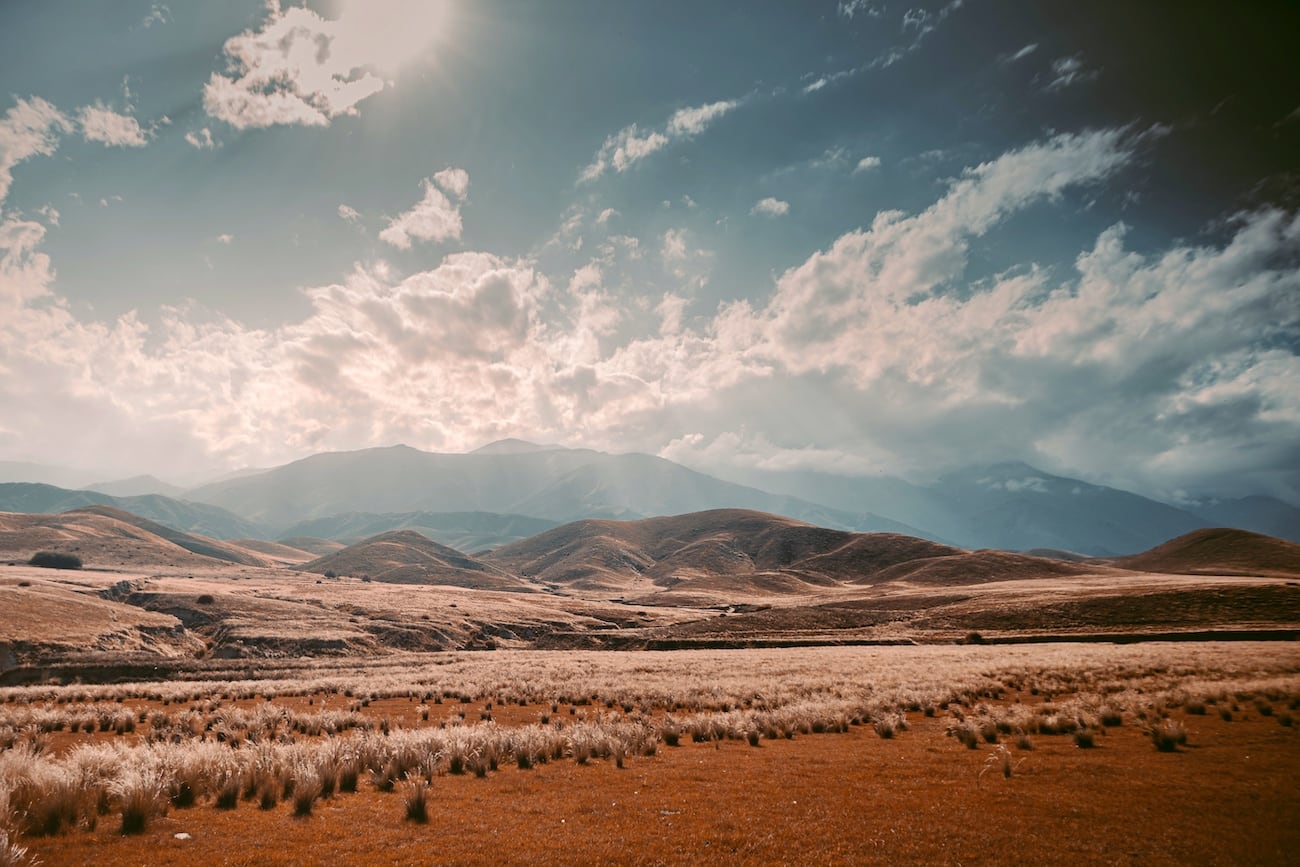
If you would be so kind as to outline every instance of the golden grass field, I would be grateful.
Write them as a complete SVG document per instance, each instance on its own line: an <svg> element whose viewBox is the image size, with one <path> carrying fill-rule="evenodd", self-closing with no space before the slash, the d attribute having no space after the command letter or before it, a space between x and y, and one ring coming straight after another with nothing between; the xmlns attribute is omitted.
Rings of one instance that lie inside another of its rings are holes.
<svg viewBox="0 0 1300 867"><path fill-rule="evenodd" d="M269 660L255 678L13 687L0 691L0 732L9 731L0 769L11 843L46 863L409 863L556 862L692 863L707 859L744 863L1116 863L1288 863L1297 849L1300 757L1294 718L1300 705L1300 654L1292 642L968 647L807 648L656 653L499 651L349 661ZM416 787L427 787L427 822L407 819L407 806ZM224 785L234 790L233 807L216 805ZM342 792L351 773L357 791Z"/></svg>

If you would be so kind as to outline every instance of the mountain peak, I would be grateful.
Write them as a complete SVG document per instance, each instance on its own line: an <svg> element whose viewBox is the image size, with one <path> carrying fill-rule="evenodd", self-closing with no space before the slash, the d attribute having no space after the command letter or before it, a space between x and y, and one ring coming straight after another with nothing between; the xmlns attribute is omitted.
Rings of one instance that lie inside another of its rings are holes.
<svg viewBox="0 0 1300 867"><path fill-rule="evenodd" d="M470 454L487 455L499 455L522 454L551 450L557 447L553 445L543 445L516 438L505 438L487 444L470 452Z"/></svg>

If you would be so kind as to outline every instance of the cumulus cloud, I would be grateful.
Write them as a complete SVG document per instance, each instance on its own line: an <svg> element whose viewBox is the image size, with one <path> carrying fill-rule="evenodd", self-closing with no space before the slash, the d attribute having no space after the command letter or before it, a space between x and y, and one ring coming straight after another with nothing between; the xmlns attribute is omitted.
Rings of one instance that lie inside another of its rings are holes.
<svg viewBox="0 0 1300 867"><path fill-rule="evenodd" d="M338 216L348 222L356 222L360 217L359 212L346 204L340 204L337 209Z"/></svg>
<svg viewBox="0 0 1300 867"><path fill-rule="evenodd" d="M787 215L791 207L788 202L772 197L765 197L757 202L751 209L750 214L769 217L777 217Z"/></svg>
<svg viewBox="0 0 1300 867"><path fill-rule="evenodd" d="M669 119L666 125L661 129L643 131L637 124L632 124L607 138L593 160L581 173L580 182L591 182L611 170L619 174L674 141L692 138L703 132L713 121L739 106L739 100L726 100L678 110Z"/></svg>
<svg viewBox="0 0 1300 867"><path fill-rule="evenodd" d="M211 149L215 148L218 144L215 140L209 127L203 127L198 130L187 132L184 137L185 141L195 148L200 150Z"/></svg>
<svg viewBox="0 0 1300 867"><path fill-rule="evenodd" d="M12 182L12 170L17 164L34 156L51 154L57 146L61 134L71 131L72 125L68 118L50 103L38 97L26 99L19 98L0 120L0 204L6 197Z"/></svg>
<svg viewBox="0 0 1300 867"><path fill-rule="evenodd" d="M171 10L165 3L155 2L151 6L149 11L140 23L146 28L150 28L156 24L166 24L172 22Z"/></svg>
<svg viewBox="0 0 1300 867"><path fill-rule="evenodd" d="M99 101L93 105L84 107L80 110L79 119L83 137L88 141L101 142L107 147L142 147L148 145L148 137L135 118L129 115L115 112Z"/></svg>
<svg viewBox="0 0 1300 867"><path fill-rule="evenodd" d="M421 182L424 190L423 198L411 209L394 218L379 235L380 239L393 246L408 250L413 239L428 241L441 241L461 238L462 222L459 206L468 193L469 175L463 169L448 168ZM340 207L340 215L346 217Z"/></svg>
<svg viewBox="0 0 1300 867"><path fill-rule="evenodd" d="M270 0L266 19L258 30L248 30L226 41L224 48L228 67L225 73L213 73L204 87L203 100L206 113L239 129L286 125L326 126L337 116L358 114L358 104L392 84L379 73L424 51L437 29L440 5L408 0L370 0L343 4L336 19L327 19L305 6L281 9L277 0Z"/></svg>
<svg viewBox="0 0 1300 867"><path fill-rule="evenodd" d="M854 175L877 168L881 165L881 159L877 156L863 156L857 163L853 171Z"/></svg>
<svg viewBox="0 0 1300 867"><path fill-rule="evenodd" d="M979 247L1017 213L1069 220L1065 201L1121 177L1143 140L1122 130L1098 130L1048 138L1006 152L956 176L929 206L912 213L885 212L779 276L764 299L732 301L687 317L689 289L673 289L637 307L608 288L604 261L581 266L567 280L551 281L531 262L466 251L447 256L435 267L397 280L380 267L358 266L345 280L307 290L311 312L279 329L257 329L195 307L166 308L153 326L130 314L111 322L83 321L52 290L53 266L41 249L44 225L12 219L0 225L0 383L6 409L0 450L34 459L87 450L117 455L128 441L144 456L173 455L176 463L267 465L318 450L403 441L428 448L459 449L502 435L523 435L608 448L649 450L699 465L729 461L770 468L892 472L1010 457L1155 494L1171 491L1299 494L1300 451L1300 217L1275 210L1241 214L1216 241L1134 250L1121 223L1083 244L1071 267L1053 270L1027 263L977 280L966 275ZM682 266L697 260L683 231L662 235L664 262ZM451 201L461 176L427 182Z"/></svg>

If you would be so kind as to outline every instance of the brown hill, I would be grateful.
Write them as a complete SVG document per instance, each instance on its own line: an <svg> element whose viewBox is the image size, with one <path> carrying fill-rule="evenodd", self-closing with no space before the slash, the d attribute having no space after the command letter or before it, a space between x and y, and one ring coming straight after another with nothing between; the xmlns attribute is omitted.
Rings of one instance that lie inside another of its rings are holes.
<svg viewBox="0 0 1300 867"><path fill-rule="evenodd" d="M412 584L440 584L487 590L533 590L531 586L505 571L433 541L415 531L399 530L380 534L298 566L298 570L320 574L329 572L342 576L365 577L375 581Z"/></svg>
<svg viewBox="0 0 1300 867"><path fill-rule="evenodd" d="M1300 545L1280 539L1242 530L1226 528L1207 528L1185 534L1140 554L1117 559L1115 564L1127 569L1157 572L1188 574L1216 574L1300 577Z"/></svg>
<svg viewBox="0 0 1300 867"><path fill-rule="evenodd" d="M75 554L89 567L114 567L152 565L211 567L231 563L262 566L270 562L253 553L229 544L178 532L122 511L106 507L92 507L53 515L0 513L0 557L24 561L37 551L50 550Z"/></svg>
<svg viewBox="0 0 1300 867"><path fill-rule="evenodd" d="M1106 571L1104 567L1092 567L1063 561L993 550L982 550L913 560L895 565L878 572L875 581L904 581L912 584L938 586L957 586L1000 581L1023 580L1058 577L1069 577Z"/></svg>
<svg viewBox="0 0 1300 867"><path fill-rule="evenodd" d="M345 545L337 541L308 536L298 536L279 539L277 543L296 549L310 553L318 557L327 555L343 549Z"/></svg>
<svg viewBox="0 0 1300 867"><path fill-rule="evenodd" d="M228 543L263 556L278 563L288 565L297 565L311 560L326 552L314 552L294 547L285 543L273 542L257 539L230 539Z"/></svg>
<svg viewBox="0 0 1300 867"><path fill-rule="evenodd" d="M750 590L772 593L807 592L817 587L864 579L880 569L906 560L957 553L957 549L897 534L861 534L822 528L787 518L745 510L726 509L633 521L590 520L575 522L498 549L485 557L488 562L538 581L589 590L607 590L648 583L671 589Z"/></svg>

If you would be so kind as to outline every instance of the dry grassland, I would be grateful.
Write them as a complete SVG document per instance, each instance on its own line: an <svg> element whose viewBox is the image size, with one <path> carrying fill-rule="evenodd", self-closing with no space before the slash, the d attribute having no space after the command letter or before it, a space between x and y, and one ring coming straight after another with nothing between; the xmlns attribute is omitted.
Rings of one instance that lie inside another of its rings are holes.
<svg viewBox="0 0 1300 867"><path fill-rule="evenodd" d="M0 690L0 805L10 849L49 863L389 863L509 861L681 863L709 858L755 862L937 861L1284 863L1298 849L1300 751L1292 718L1300 709L1300 650L1292 643L865 648L639 653L514 652L420 655L361 661L260 661L261 671L215 667L204 678L181 682L16 687Z"/></svg>

